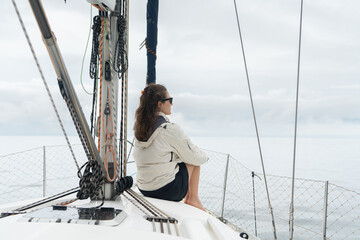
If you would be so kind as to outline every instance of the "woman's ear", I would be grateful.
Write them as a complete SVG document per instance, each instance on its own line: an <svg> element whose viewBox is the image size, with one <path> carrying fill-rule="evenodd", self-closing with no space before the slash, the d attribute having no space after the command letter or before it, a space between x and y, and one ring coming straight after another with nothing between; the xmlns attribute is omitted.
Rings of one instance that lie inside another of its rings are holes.
<svg viewBox="0 0 360 240"><path fill-rule="evenodd" d="M159 110L160 109L162 108L162 104L164 104L160 101L159 100L157 105Z"/></svg>

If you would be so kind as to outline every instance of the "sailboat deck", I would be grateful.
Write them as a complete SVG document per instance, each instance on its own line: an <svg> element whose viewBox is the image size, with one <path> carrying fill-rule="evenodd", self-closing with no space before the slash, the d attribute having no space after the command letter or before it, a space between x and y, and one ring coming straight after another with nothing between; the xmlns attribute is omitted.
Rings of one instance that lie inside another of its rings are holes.
<svg viewBox="0 0 360 240"><path fill-rule="evenodd" d="M2 239L49 239L49 235L53 239L93 239L111 237L118 237L134 239L238 239L242 239L238 233L208 213L186 204L182 202L173 202L149 198L144 198L154 206L161 206L161 211L172 218L177 220L177 223L173 221L168 222L155 220L151 221L151 217L147 214L146 209L134 203L127 193L124 193L115 200L104 202L103 208L113 208L123 211L113 219L96 221L92 220L76 219L71 220L67 219L57 219L52 216L56 215L56 210L51 210L46 214L47 209L52 209L52 205L58 204L67 200L71 200L75 196L72 196L43 205L23 214L17 214L0 219L0 230ZM67 205L68 209L91 208L99 205L102 201L79 200ZM29 201L4 205L0 212L8 211L31 202ZM250 236L250 239L258 239ZM119 222L114 220L118 218Z"/></svg>

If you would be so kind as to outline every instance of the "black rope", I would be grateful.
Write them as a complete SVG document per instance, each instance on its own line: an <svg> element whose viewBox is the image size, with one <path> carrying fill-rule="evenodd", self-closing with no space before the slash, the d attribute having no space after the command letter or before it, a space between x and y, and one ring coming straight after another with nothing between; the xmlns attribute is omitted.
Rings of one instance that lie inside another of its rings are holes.
<svg viewBox="0 0 360 240"><path fill-rule="evenodd" d="M80 199L86 199L90 197L92 199L96 199L98 196L100 190L102 193L102 187L105 181L104 177L102 175L101 169L99 164L95 161L88 161L82 166L78 172L78 176L80 176L80 171L85 167L84 173L80 179L79 184L80 189L78 193L77 192L77 197ZM102 194L103 196L103 202L104 200L104 194Z"/></svg>
<svg viewBox="0 0 360 240"><path fill-rule="evenodd" d="M127 0L122 0L120 7L120 14L117 19L118 37L117 42L115 47L114 58L114 69L118 74L119 79L121 79L121 87L122 85L121 94L121 100L120 123L120 138L119 147L120 177L124 177L124 165L125 160L124 151L124 146L126 143L122 141L124 134L124 127L125 106L126 102L125 95L125 74L127 70L128 66L128 62L126 48L127 34L126 36L127 22L127 13L126 9L127 5Z"/></svg>
<svg viewBox="0 0 360 240"><path fill-rule="evenodd" d="M93 133L95 122L94 116L95 112L95 107L97 92L97 78L96 76L94 80L93 93L92 110L90 117L91 131L92 136L93 134ZM96 73L95 75L97 75L97 70Z"/></svg>
<svg viewBox="0 0 360 240"><path fill-rule="evenodd" d="M96 79L97 70L98 68L99 48L99 37L101 30L101 19L99 16L95 16L93 19L93 24L92 28L93 32L92 49L91 56L89 74L90 72L90 78L92 79Z"/></svg>
<svg viewBox="0 0 360 240"><path fill-rule="evenodd" d="M121 79L123 75L126 71L128 67L128 59L126 50L125 46L126 42L126 19L124 15L120 15L117 20L118 34L118 38L115 49L114 56L114 70L118 73L118 77Z"/></svg>
<svg viewBox="0 0 360 240"><path fill-rule="evenodd" d="M93 134L94 128L94 124L95 104L96 100L97 84L98 64L99 58L99 36L101 32L101 19L98 15L93 18L93 24L92 28L93 32L92 49L91 56L89 73L91 79L94 79L93 96L92 107L92 111L90 117L91 130L91 134Z"/></svg>
<svg viewBox="0 0 360 240"><path fill-rule="evenodd" d="M27 210L41 205L58 199L69 195L75 193L79 191L79 188L77 187L52 196L48 197L21 207L11 211L6 212L2 212L0 215L0 219L4 217L11 216L13 215L26 213L25 211Z"/></svg>

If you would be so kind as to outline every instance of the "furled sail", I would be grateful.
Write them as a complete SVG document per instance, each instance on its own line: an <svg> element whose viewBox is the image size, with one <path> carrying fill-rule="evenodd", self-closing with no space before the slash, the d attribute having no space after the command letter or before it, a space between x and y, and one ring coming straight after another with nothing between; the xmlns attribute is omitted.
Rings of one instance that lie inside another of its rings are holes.
<svg viewBox="0 0 360 240"><path fill-rule="evenodd" d="M147 81L146 79L147 84L154 83L156 82L156 56L157 38L157 34L158 16L159 0L148 0L147 7L147 36L145 42L147 50Z"/></svg>

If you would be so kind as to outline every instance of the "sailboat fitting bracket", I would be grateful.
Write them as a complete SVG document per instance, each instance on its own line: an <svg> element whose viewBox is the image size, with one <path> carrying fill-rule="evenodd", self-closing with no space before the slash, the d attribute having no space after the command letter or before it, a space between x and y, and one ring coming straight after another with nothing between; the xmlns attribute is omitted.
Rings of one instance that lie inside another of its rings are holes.
<svg viewBox="0 0 360 240"><path fill-rule="evenodd" d="M107 61L105 63L105 80L107 81L111 81L111 74L110 63L111 62Z"/></svg>

